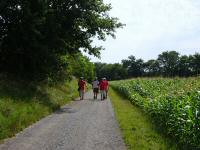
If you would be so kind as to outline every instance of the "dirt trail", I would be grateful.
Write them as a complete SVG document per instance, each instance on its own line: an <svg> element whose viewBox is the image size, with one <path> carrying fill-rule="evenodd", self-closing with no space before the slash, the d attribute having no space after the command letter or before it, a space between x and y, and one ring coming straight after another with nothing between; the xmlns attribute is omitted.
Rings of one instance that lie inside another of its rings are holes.
<svg viewBox="0 0 200 150"><path fill-rule="evenodd" d="M0 150L125 150L126 148L121 136L120 130L116 121L115 118L112 106L109 99L108 100L100 101L100 97L96 100L92 99L92 93L90 92L86 94L85 100L81 101L77 100L68 105L64 106L62 109L47 117L26 129L22 132L16 135L16 137L6 140L5 143L0 145Z"/></svg>

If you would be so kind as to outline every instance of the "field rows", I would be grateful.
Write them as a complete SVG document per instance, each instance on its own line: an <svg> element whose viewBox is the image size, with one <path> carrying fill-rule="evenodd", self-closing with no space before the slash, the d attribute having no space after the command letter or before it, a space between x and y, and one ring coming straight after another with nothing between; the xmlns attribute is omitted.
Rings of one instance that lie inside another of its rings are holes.
<svg viewBox="0 0 200 150"><path fill-rule="evenodd" d="M200 135L200 78L193 78L183 79L179 78L171 79L164 79L160 78L150 79L139 79L116 81L112 82L111 85L112 87L123 95L127 97L131 102L140 107L154 119L152 119L158 126L158 127L162 129L164 133L175 139L180 145L186 149L200 149L200 141L199 143Z"/></svg>

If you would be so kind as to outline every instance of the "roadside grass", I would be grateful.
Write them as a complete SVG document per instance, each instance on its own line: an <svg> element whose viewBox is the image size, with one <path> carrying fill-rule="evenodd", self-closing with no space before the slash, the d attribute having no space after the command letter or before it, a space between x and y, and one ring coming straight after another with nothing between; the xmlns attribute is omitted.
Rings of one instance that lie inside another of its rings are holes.
<svg viewBox="0 0 200 150"><path fill-rule="evenodd" d="M73 79L72 81L63 83L64 84L51 85L28 83L0 80L0 142L3 139L14 136L17 133L35 122L48 115L54 111L58 109L63 105L69 102L78 96L77 87L77 80Z"/></svg>
<svg viewBox="0 0 200 150"><path fill-rule="evenodd" d="M175 143L174 143L160 133L156 129L156 125L153 125L150 119L147 114L145 114L142 110L130 103L131 102L116 92L112 89L109 90L109 95L111 99L112 105L113 105L116 117L119 123L119 125L122 131L123 137L128 149L131 150L174 150L178 149Z"/></svg>

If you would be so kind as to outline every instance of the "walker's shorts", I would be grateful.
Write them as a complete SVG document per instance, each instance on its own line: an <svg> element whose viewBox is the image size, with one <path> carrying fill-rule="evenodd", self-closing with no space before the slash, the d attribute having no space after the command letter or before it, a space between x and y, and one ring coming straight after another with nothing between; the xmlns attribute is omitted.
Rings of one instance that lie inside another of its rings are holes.
<svg viewBox="0 0 200 150"><path fill-rule="evenodd" d="M101 96L103 99L106 95L106 94L105 90L100 90L101 94Z"/></svg>
<svg viewBox="0 0 200 150"><path fill-rule="evenodd" d="M99 89L98 88L94 88L93 91L94 93L98 93L99 91Z"/></svg>
<svg viewBox="0 0 200 150"><path fill-rule="evenodd" d="M80 90L79 93L80 97L83 97L84 93L84 90Z"/></svg>

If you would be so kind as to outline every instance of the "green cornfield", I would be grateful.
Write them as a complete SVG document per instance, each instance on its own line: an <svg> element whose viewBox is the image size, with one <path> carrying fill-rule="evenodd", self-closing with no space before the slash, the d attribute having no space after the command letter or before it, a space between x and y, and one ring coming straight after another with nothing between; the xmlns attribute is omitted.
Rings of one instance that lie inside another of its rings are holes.
<svg viewBox="0 0 200 150"><path fill-rule="evenodd" d="M128 80L114 81L110 83L112 88L128 98L132 103L138 106L151 116L153 122L168 136L175 140L179 145L185 149L200 149L200 76L195 78L172 78L174 79L166 78L140 78Z"/></svg>

